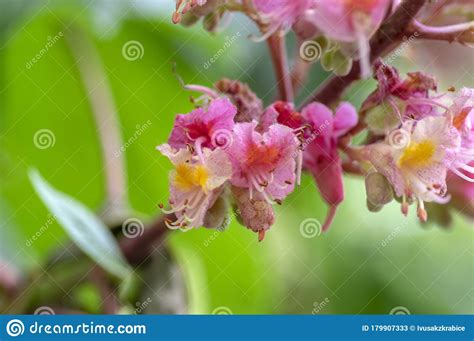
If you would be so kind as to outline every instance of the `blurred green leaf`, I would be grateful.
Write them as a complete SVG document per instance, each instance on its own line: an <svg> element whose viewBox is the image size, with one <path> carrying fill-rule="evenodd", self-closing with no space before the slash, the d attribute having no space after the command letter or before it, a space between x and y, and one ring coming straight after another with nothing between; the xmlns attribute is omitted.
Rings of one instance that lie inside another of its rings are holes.
<svg viewBox="0 0 474 341"><path fill-rule="evenodd" d="M126 262L116 241L109 229L85 206L69 196L56 190L42 178L39 172L35 170L30 170L29 175L30 179L37 193L76 244L80 248L106 270L110 273L120 278L126 278L131 272L131 270Z"/></svg>

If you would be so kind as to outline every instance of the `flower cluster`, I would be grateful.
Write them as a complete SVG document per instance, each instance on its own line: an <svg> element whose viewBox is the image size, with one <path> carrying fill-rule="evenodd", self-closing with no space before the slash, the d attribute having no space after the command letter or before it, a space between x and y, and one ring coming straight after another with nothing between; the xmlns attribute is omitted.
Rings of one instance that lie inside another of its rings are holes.
<svg viewBox="0 0 474 341"><path fill-rule="evenodd" d="M472 184L474 180L474 131L474 90L466 88L454 95L431 93L437 88L433 78L421 73L409 74L407 80L401 80L394 68L379 64L378 73L379 87L367 100L363 106L367 111L366 119L372 132L379 135L379 141L364 147L366 155L376 170L386 177L393 188L395 195L401 199L403 213L407 215L410 202L417 202L417 213L421 221L427 221L427 213L424 202L432 202L443 204L450 202L452 196L448 192L447 178L456 190L452 193L458 197L463 197L466 204L463 210L472 211ZM381 77L379 72L384 72L387 77Z"/></svg>
<svg viewBox="0 0 474 341"><path fill-rule="evenodd" d="M233 203L243 224L258 234L260 241L274 222L273 205L282 203L300 181L302 168L307 169L314 176L324 198L331 207L325 229L329 226L337 206L343 200L342 169L337 149L338 138L357 124L357 114L355 108L348 103L341 104L333 114L330 109L319 103L311 103L300 112L296 111L291 103L276 102L253 118L236 120L238 113L245 107L236 94L233 99L237 106L228 98L219 93L214 96L206 96L203 106L183 115L177 115L167 144L159 145L158 150L170 160L174 167L170 175L170 210L162 208L166 214L175 214L176 220L166 222L169 228L186 230L198 226L217 227L225 221L229 203ZM211 220L206 214L214 215ZM213 209L216 204L220 209Z"/></svg>
<svg viewBox="0 0 474 341"><path fill-rule="evenodd" d="M171 228L187 229L202 226L206 220L206 213L211 210L221 196L226 198L232 193L241 212L241 217L248 227L259 234L259 240L263 239L265 232L273 223L273 215L272 204L281 202L294 189L297 170L295 157L298 153L299 143L294 130L286 126L276 123L270 125L264 129L260 129L258 121L242 122L233 122L238 110L226 97L210 98L205 106L194 110L190 114L177 116L168 143L157 147L163 154L168 157L175 167L170 176L170 210L165 212L176 214L177 220L166 224ZM225 208L221 213L223 221L226 213ZM260 211L265 211L263 218Z"/></svg>
<svg viewBox="0 0 474 341"><path fill-rule="evenodd" d="M236 0L232 1L216 0L212 1L200 0L177 0L173 19L175 23L180 22L183 14L187 14L189 18L185 23L195 23L200 17L204 17L204 24L208 26L210 22L214 22L209 30L215 30L217 23L227 9L242 11L258 22L263 34L261 41L280 30L284 32L294 29L297 34L304 39L313 39L324 35L335 42L347 58L360 60L362 77L370 77L369 47L368 40L379 26L390 9L391 1L385 0L262 0L244 1Z"/></svg>
<svg viewBox="0 0 474 341"><path fill-rule="evenodd" d="M436 17L442 22L450 22L449 5L437 4L423 6L422 2L375 0L177 0L173 20L188 25L202 19L206 30L214 31L225 14L237 11L248 16L259 28L262 40L267 40L275 71L279 97L265 108L262 101L242 82L226 79L218 80L213 89L198 85L185 85L185 89L202 93L201 97L193 102L196 108L188 114L177 115L167 144L159 145L158 150L171 161L169 208L161 207L172 218L166 222L168 228L186 230L199 227L220 228L227 224L231 205L238 221L257 234L260 241L275 222L274 204L281 204L300 183L303 170L311 175L329 210L321 230L326 231L332 223L338 207L344 200L343 173L350 173L365 178L368 210L378 211L395 198L401 203L403 214L408 215L410 205L415 204L418 218L425 223L432 205L438 205L435 212L447 212L451 206L474 217L474 89L463 88L456 93L453 86L445 93L439 93L436 79L423 72L410 72L403 78L394 67L384 64L378 57L394 48L407 36L465 43L474 42L474 22L469 22L433 27L426 24L427 18ZM297 58L290 74L283 36L291 30L295 31L300 47L316 44L323 69L344 77L330 81L313 97L319 100L298 107L294 103L295 84L309 68L313 59ZM347 102L336 102L343 91L353 80L371 77L377 81L377 87L365 100L359 110ZM469 18L464 1L452 0L461 18ZM363 132L365 137L357 145L352 138Z"/></svg>

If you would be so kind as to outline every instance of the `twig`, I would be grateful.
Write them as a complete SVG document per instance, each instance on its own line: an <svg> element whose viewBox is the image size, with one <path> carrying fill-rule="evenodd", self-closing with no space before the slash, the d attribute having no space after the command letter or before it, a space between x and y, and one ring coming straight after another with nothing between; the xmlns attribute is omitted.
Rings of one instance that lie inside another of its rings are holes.
<svg viewBox="0 0 474 341"><path fill-rule="evenodd" d="M272 60L274 66L276 79L279 90L279 98L284 101L293 102L294 98L291 76L288 67L288 63L286 50L285 45L285 37L281 35L279 31L277 31L268 38L267 41L269 48Z"/></svg>
<svg viewBox="0 0 474 341"><path fill-rule="evenodd" d="M156 218L156 219L150 226L145 229L143 234L135 238L124 238L120 244L121 249L124 255L131 265L139 265L147 259L153 250L153 245L161 240L169 230L165 224L165 220L174 220L176 219L174 215L164 215Z"/></svg>
<svg viewBox="0 0 474 341"><path fill-rule="evenodd" d="M126 192L126 169L123 155L120 151L123 144L117 112L112 93L107 83L107 78L99 56L93 45L79 28L72 28L66 35L67 41L72 54L76 61L80 75L88 96L93 114L96 122L98 132L101 142L103 157L105 166L106 198L102 214L102 218L109 224L120 223L120 220L124 218L129 208L128 200Z"/></svg>
<svg viewBox="0 0 474 341"><path fill-rule="evenodd" d="M417 37L421 39L430 40L436 40L452 42L467 43L474 43L474 21L452 25L444 26L432 26L426 25L416 20L414 20L411 26L411 34L417 33Z"/></svg>
<svg viewBox="0 0 474 341"><path fill-rule="evenodd" d="M394 43L401 40L414 17L428 0L404 0L398 7L394 13L385 21L370 40L371 63L389 51L391 47L396 46ZM360 71L359 63L355 63L348 75L341 77L334 75L325 82L310 98L305 104L315 101L318 101L329 105L340 97L344 90L353 82L359 79Z"/></svg>
<svg viewBox="0 0 474 341"><path fill-rule="evenodd" d="M299 49L298 48L295 54L293 66L291 72L291 80L294 94L297 94L300 87L304 84L306 80L312 65L311 63L306 61L302 58L301 58ZM298 45L301 45L301 41L300 41Z"/></svg>
<svg viewBox="0 0 474 341"><path fill-rule="evenodd" d="M94 266L92 271L91 276L92 281L96 284L102 298L102 306L104 314L116 314L119 308L119 304L116 298L113 287L110 283L106 273L103 269L98 266Z"/></svg>

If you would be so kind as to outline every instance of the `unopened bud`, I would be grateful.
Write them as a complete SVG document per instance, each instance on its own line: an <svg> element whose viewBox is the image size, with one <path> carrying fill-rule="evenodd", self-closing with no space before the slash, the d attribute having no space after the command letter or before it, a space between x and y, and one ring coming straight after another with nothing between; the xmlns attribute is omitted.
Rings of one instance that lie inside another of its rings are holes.
<svg viewBox="0 0 474 341"><path fill-rule="evenodd" d="M209 228L225 228L228 221L228 212L229 206L227 201L222 194L216 201L212 207L207 211L204 219L203 226Z"/></svg>
<svg viewBox="0 0 474 341"><path fill-rule="evenodd" d="M267 202L268 201L258 199L250 200L249 195L249 190L244 188L234 187L232 189L239 214L238 219L245 226L258 234L259 241L263 240L265 233L274 223L274 213L272 205Z"/></svg>
<svg viewBox="0 0 474 341"><path fill-rule="evenodd" d="M367 175L365 179L366 192L367 196L367 201L371 203L374 207L383 206L387 204L393 200L393 191L391 185L384 175L378 172L374 172Z"/></svg>

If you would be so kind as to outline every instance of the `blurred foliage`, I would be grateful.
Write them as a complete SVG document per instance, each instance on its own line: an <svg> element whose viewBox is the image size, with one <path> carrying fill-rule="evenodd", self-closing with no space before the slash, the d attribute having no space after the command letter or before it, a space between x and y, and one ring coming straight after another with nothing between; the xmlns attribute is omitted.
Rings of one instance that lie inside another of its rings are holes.
<svg viewBox="0 0 474 341"><path fill-rule="evenodd" d="M234 18L234 25L214 38L198 27L187 29L170 25L168 16L142 15L123 6L126 15L109 19L109 25L97 25L99 2L111 6L110 2L57 1L55 6L38 4L33 11L19 11L15 21L3 26L3 42L0 54L2 73L0 116L0 178L1 258L21 268L24 274L32 271L51 282L46 291L61 291L62 279L68 272L63 268L53 272L47 263L71 243L55 221L29 247L26 242L47 223L49 212L34 193L27 177L27 169L34 166L58 189L76 198L93 210L100 210L104 196L104 176L101 151L87 92L80 80L77 64L63 37L29 69L25 65L60 31L66 36L70 27L84 30L99 51L118 111L124 141L133 137L137 128L149 120L153 123L126 150L129 195L133 208L150 219L159 214L157 203L166 201L168 161L155 151L155 146L166 140L176 113L190 112L189 93L182 89L172 72L171 64L176 61L180 75L186 82L209 85L223 77L238 78L250 84L267 103L273 98L272 75L264 45L250 42L245 39L248 34L244 18ZM209 313L219 307L226 307L234 313L260 314L289 313L388 313L393 307L404 306L414 313L473 313L473 231L469 223L457 216L451 230L431 226L423 228L413 219L414 211L407 220L399 212L399 207L392 203L375 215L366 210L363 180L346 178L346 200L341 206L334 225L328 234L305 239L300 232L300 225L305 218L323 219L326 209L311 179L306 176L301 186L277 210L278 220L263 243L258 243L255 235L233 221L225 232L204 229L170 233L166 244L173 260L179 266L186 289L189 313ZM81 284L65 295L79 310L98 312L99 296L89 284ZM143 292L140 302L161 290L162 285L150 287L143 278L172 275L157 268L140 269ZM55 146L42 150L34 147L33 136L39 129L49 129L55 134ZM208 69L203 66L222 46L226 38L240 30L245 31L237 42ZM135 62L122 57L122 45L131 40L139 41L144 47L144 56ZM346 97L357 106L373 88L373 81L359 83ZM318 65L310 82L303 89L302 99L325 77ZM80 267L71 259L70 264L82 270L81 276L86 274L91 264ZM47 294L39 298L38 304L47 305ZM328 302L323 308L315 310L322 302ZM9 6L1 5L0 12Z"/></svg>

